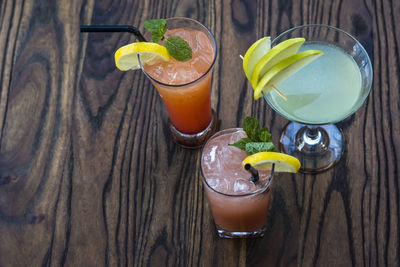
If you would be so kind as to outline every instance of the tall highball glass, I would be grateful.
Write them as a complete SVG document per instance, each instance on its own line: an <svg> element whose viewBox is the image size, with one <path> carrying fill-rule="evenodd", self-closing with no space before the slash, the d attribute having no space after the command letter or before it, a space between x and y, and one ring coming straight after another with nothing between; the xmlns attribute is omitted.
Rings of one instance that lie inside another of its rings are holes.
<svg viewBox="0 0 400 267"><path fill-rule="evenodd" d="M211 107L211 86L213 69L217 55L217 48L216 41L210 30L199 22L189 18L178 18L167 18L167 29L166 36L176 35L186 40L191 45L193 53L192 59L186 62L179 62L173 59L168 63L152 66L141 66L143 71L155 87L162 99L168 112L169 118L169 128L173 141L186 148L197 148L201 146L204 141L216 131L218 120L216 114ZM149 34L145 34L146 39L150 40L151 38Z"/></svg>

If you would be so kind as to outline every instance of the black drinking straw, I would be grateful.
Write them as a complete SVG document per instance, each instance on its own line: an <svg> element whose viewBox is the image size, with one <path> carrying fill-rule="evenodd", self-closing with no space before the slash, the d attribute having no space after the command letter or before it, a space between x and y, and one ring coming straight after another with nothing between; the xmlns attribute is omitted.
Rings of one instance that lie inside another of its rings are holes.
<svg viewBox="0 0 400 267"><path fill-rule="evenodd" d="M85 25L81 25L80 27L80 31L83 32L127 32L132 33L136 36L138 40L142 42L146 42L146 40L137 28L127 25L89 25L91 26Z"/></svg>
<svg viewBox="0 0 400 267"><path fill-rule="evenodd" d="M248 163L244 165L246 171L247 170L252 175L251 180L254 184L258 183L259 179L259 174L257 170L251 166L252 165Z"/></svg>

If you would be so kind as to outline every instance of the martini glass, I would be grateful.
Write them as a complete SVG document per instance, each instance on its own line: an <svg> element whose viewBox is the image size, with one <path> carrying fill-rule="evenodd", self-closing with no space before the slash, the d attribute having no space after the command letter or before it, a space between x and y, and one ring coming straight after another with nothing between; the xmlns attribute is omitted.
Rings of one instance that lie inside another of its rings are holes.
<svg viewBox="0 0 400 267"><path fill-rule="evenodd" d="M313 49L322 50L324 54L276 86L279 90L287 96L287 102L275 92L272 91L264 96L271 108L290 121L284 128L280 138L280 147L283 152L296 157L300 160L302 166L300 171L304 173L316 173L324 171L335 165L340 159L344 150L343 146L344 140L342 132L334 124L350 116L360 108L369 94L371 89L373 73L371 62L367 53L363 47L354 37L342 30L331 26L315 24L295 27L284 32L273 40L272 46L291 38L302 37L307 39L298 52Z"/></svg>

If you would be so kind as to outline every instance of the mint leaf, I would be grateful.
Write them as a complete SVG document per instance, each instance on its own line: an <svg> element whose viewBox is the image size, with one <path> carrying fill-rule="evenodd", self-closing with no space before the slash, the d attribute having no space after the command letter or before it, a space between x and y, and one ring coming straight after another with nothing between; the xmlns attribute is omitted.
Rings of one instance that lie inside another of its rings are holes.
<svg viewBox="0 0 400 267"><path fill-rule="evenodd" d="M232 144L230 144L228 145L236 147L242 150L245 150L246 144L252 141L250 138L242 138L236 142Z"/></svg>
<svg viewBox="0 0 400 267"><path fill-rule="evenodd" d="M179 61L189 61L192 57L192 50L189 44L184 40L180 37L176 36L171 36L165 40L163 45L165 46L169 53L172 57ZM152 42L157 43L165 39L164 35L167 29L167 21L164 19L153 19L151 20L146 20L144 23L144 27L151 33L152 37Z"/></svg>
<svg viewBox="0 0 400 267"><path fill-rule="evenodd" d="M257 119L252 117L246 117L243 122L243 126L242 124L243 129L246 133L248 137L254 141L262 141L260 140L259 139L260 131L260 127L259 123Z"/></svg>
<svg viewBox="0 0 400 267"><path fill-rule="evenodd" d="M259 152L268 151L272 151L277 152L277 150L272 142L248 142L250 143L246 143L245 148L246 153L249 155L251 155Z"/></svg>
<svg viewBox="0 0 400 267"><path fill-rule="evenodd" d="M260 129L259 123L257 119L252 117L246 117L243 121L242 126L248 137L242 138L238 141L233 144L228 145L233 146L245 151L249 155L264 151L269 151L278 152L272 141L271 137L271 133L267 127Z"/></svg>
<svg viewBox="0 0 400 267"><path fill-rule="evenodd" d="M165 19L153 19L151 20L147 20L144 22L144 26L152 35L152 40L154 43L158 43L161 39L162 40L167 28L167 23Z"/></svg>
<svg viewBox="0 0 400 267"><path fill-rule="evenodd" d="M264 128L260 131L259 138L262 142L270 142L271 140L271 133L270 133L268 128L264 127L266 128Z"/></svg>
<svg viewBox="0 0 400 267"><path fill-rule="evenodd" d="M171 36L165 40L164 45L172 57L179 61L187 61L191 59L192 57L192 50L188 43L183 39L177 36Z"/></svg>

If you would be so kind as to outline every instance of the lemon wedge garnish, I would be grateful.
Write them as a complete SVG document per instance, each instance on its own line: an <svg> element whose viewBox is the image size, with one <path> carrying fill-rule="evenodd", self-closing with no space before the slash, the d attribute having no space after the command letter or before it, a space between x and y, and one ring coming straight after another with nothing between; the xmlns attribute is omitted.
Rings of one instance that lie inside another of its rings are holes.
<svg viewBox="0 0 400 267"><path fill-rule="evenodd" d="M263 56L270 50L271 46L271 41L270 37L265 37L258 40L250 46L251 47L247 50L243 59L243 68L246 76L248 80L250 80L252 76L254 67Z"/></svg>
<svg viewBox="0 0 400 267"><path fill-rule="evenodd" d="M138 57L139 54L142 65L148 64L149 65L164 61L170 61L170 55L165 47L155 43L147 42L136 42L122 47L117 50L115 54L115 63L118 69L122 71L133 70L140 68Z"/></svg>
<svg viewBox="0 0 400 267"><path fill-rule="evenodd" d="M273 88L273 87L280 83L287 78L323 54L323 52L318 50L307 50L300 53L291 56L281 61L274 65L271 69L267 71L258 83L254 91L254 99L257 100L262 96L262 92L269 93Z"/></svg>
<svg viewBox="0 0 400 267"><path fill-rule="evenodd" d="M274 171L277 172L284 172L297 173L300 167L300 161L296 158L287 154L280 153L276 152L259 152L245 158L242 163L243 169L246 164L250 164L254 168L258 170L271 170L273 164L275 164Z"/></svg>

